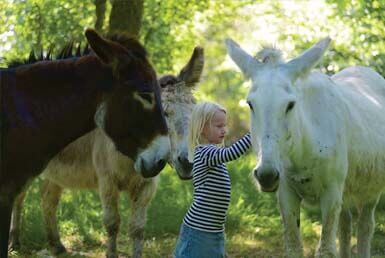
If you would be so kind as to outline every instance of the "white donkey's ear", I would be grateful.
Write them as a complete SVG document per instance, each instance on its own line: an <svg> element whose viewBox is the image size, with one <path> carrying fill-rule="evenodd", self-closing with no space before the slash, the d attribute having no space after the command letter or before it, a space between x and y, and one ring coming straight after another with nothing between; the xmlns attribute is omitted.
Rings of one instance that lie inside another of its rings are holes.
<svg viewBox="0 0 385 258"><path fill-rule="evenodd" d="M255 59L240 47L236 42L229 38L225 40L225 42L228 53L231 58L241 70L246 77L248 78L252 77L252 75L256 70L257 66L259 66L260 62Z"/></svg>
<svg viewBox="0 0 385 258"><path fill-rule="evenodd" d="M303 76L309 73L316 65L321 59L324 53L327 49L331 41L331 37L326 37L318 42L310 48L304 52L298 57L293 59L286 64L285 67L287 70L288 74L292 79L294 82L298 77Z"/></svg>

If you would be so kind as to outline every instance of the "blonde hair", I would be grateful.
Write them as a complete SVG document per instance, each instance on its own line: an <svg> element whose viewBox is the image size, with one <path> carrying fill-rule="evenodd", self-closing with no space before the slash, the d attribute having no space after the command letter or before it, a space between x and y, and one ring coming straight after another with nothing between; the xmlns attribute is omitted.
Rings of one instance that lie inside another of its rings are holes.
<svg viewBox="0 0 385 258"><path fill-rule="evenodd" d="M189 124L188 133L188 158L190 162L193 162L195 149L199 144L203 144L205 139L202 138L202 134L204 127L206 123L211 121L216 111L222 111L226 114L226 109L220 105L216 103L210 102L199 102L194 108L192 112Z"/></svg>

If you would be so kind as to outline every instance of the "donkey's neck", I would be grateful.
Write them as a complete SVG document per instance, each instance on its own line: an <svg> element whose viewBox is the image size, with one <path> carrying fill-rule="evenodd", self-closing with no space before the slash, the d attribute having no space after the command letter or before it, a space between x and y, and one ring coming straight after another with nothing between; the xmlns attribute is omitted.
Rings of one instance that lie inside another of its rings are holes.
<svg viewBox="0 0 385 258"><path fill-rule="evenodd" d="M96 109L103 97L103 88L111 87L112 79L111 70L104 66L93 55L80 58L38 63L33 65L20 67L7 74L8 85L2 89L7 103L3 103L6 110L6 116L8 120L7 127L8 134L18 135L18 139L22 144L40 147L35 152L48 160L69 143L95 128L93 119Z"/></svg>
<svg viewBox="0 0 385 258"><path fill-rule="evenodd" d="M111 68L102 64L96 56L90 55L84 57L50 61L44 61L29 65L22 66L14 69L15 74L17 78L17 82L16 87L21 90L33 93L34 92L42 92L46 95L50 94L57 95L64 91L73 91L85 89L92 91L98 90L111 86L112 80L112 73Z"/></svg>
<svg viewBox="0 0 385 258"><path fill-rule="evenodd" d="M102 89L111 86L112 78L110 70L102 65L95 57L89 56L76 59L70 59L55 61L37 63L33 65L16 69L14 73L14 81L7 90L9 94L9 98L14 105L16 116L11 117L20 120L15 122L21 122L24 126L37 127L47 121L53 120L57 121L60 117L65 116L76 110L83 109L83 106L92 104L94 106L100 101L102 93Z"/></svg>

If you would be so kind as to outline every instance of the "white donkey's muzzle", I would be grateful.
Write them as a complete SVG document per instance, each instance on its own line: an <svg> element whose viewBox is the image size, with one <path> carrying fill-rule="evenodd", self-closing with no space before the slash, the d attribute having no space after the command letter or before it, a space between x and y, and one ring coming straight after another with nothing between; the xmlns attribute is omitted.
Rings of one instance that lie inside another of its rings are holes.
<svg viewBox="0 0 385 258"><path fill-rule="evenodd" d="M257 179L262 191L267 192L274 192L277 190L279 183L279 171L271 164L263 164L263 163L254 169L254 177Z"/></svg>
<svg viewBox="0 0 385 258"><path fill-rule="evenodd" d="M170 141L168 136L160 136L154 140L148 148L140 152L136 161L133 168L145 178L157 176L165 166L169 157L171 148L170 145Z"/></svg>

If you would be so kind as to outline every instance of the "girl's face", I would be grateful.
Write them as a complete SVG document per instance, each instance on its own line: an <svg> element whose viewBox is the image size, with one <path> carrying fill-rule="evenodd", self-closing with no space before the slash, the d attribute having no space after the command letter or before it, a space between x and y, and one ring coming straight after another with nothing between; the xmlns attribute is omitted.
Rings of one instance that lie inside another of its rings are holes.
<svg viewBox="0 0 385 258"><path fill-rule="evenodd" d="M211 121L206 122L205 126L204 126L202 134L203 136L209 143L214 144L220 144L222 143L227 132L226 127L227 120L225 112L221 110L217 110L211 120Z"/></svg>

